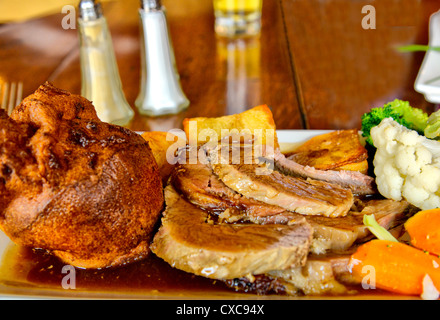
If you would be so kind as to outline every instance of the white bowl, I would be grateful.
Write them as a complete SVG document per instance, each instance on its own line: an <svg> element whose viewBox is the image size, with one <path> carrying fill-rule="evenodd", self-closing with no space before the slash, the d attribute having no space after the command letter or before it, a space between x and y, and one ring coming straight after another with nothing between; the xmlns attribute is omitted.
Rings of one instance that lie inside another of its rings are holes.
<svg viewBox="0 0 440 320"><path fill-rule="evenodd" d="M429 50L426 53L417 77L415 83L415 90L420 93L424 94L426 101L437 104L440 103L440 51ZM431 15L429 27L429 46L440 46L440 11L439 11Z"/></svg>

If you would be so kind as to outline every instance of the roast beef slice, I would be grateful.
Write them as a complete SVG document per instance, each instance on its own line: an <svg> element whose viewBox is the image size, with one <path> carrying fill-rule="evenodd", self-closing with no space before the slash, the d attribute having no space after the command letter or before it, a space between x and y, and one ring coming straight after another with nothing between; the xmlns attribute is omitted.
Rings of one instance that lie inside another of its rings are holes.
<svg viewBox="0 0 440 320"><path fill-rule="evenodd" d="M291 225L284 225L270 224L266 225L244 224L214 224L207 222L208 213L193 205L175 191L170 185L165 189L166 209L163 214L162 223L154 238L151 249L154 253L172 266L187 272L214 279L230 279L242 277L252 274L263 274L271 270L281 270L305 264L313 234L313 228L303 219Z"/></svg>

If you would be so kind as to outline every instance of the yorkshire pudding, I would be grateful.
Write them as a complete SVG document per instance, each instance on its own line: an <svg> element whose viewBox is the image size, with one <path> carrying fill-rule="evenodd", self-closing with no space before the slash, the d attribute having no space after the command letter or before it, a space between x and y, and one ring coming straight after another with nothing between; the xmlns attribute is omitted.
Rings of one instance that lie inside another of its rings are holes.
<svg viewBox="0 0 440 320"><path fill-rule="evenodd" d="M149 252L149 243L164 202L161 177L149 145L140 135L125 128L100 121L91 102L82 97L57 88L46 82L16 107L9 118L5 112L0 112L0 227L11 240L20 245L48 250L60 258L64 263L83 268L100 268L120 265L146 256Z"/></svg>

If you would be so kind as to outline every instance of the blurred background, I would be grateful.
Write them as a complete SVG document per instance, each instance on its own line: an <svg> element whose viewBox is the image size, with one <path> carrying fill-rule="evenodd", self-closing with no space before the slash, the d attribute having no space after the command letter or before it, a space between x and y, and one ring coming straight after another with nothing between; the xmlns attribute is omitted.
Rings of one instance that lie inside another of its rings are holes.
<svg viewBox="0 0 440 320"><path fill-rule="evenodd" d="M212 0L162 0L167 16L170 36L174 50L177 70L182 88L190 102L188 109L176 115L150 117L139 114L134 104L140 88L140 55L139 0L101 0L103 12L108 21L124 94L135 115L128 127L134 130L167 130L180 127L184 117L217 116L241 112L262 103L271 106L278 129L339 129L360 127L360 116L372 107L380 106L396 98L410 101L411 105L432 111L436 106L425 100L424 96L414 90L414 83L425 55L425 52L400 52L397 47L412 44L427 44L429 40L429 17L440 9L440 0L263 0L261 30L257 35L242 37L220 37L214 31L214 13ZM0 83L23 81L23 96L31 94L38 86L48 80L59 87L77 94L81 93L81 78L78 29L63 29L61 22L67 15L61 12L62 7L69 4L77 8L79 1L0 0ZM367 5L374 6L376 14L376 29L362 28L362 8Z"/></svg>

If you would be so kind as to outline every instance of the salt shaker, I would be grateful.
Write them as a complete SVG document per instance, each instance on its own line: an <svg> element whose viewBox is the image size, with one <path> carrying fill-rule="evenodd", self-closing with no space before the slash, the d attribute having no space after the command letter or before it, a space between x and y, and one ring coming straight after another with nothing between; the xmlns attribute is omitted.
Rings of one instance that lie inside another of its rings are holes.
<svg viewBox="0 0 440 320"><path fill-rule="evenodd" d="M134 116L134 112L126 100L122 87L112 42L106 19L103 15L100 3L94 0L81 0L79 4L79 14L78 23L79 27L80 49L81 76L82 78L81 95L93 102L99 118L102 121L123 126L129 123Z"/></svg>
<svg viewBox="0 0 440 320"><path fill-rule="evenodd" d="M167 114L175 114L187 108L189 104L189 101L182 90L176 66L174 53L168 30L165 8L161 4L160 0L141 0L141 7L139 11L141 30L141 71L140 92L135 102L135 104L141 114L152 116L159 116Z"/></svg>

